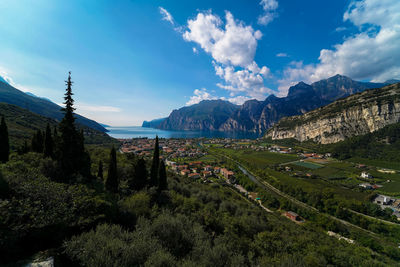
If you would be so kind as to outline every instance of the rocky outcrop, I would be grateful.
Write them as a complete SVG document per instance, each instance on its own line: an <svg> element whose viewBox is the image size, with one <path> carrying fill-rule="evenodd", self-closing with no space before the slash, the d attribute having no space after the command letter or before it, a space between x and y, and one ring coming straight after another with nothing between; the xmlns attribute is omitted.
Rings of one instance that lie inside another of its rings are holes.
<svg viewBox="0 0 400 267"><path fill-rule="evenodd" d="M365 91L334 102L326 106L307 113L303 115L286 118L281 120L269 130L266 136L275 140L280 139L293 138L302 141L312 140L323 144L334 143L345 139L354 136L373 132L390 124L396 123L400 122L400 83L378 89L374 89Z"/></svg>

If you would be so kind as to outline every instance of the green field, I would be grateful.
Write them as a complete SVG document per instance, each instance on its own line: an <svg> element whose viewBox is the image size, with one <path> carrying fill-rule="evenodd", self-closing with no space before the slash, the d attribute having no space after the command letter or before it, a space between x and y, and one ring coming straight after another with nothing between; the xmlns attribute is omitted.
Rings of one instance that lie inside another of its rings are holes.
<svg viewBox="0 0 400 267"><path fill-rule="evenodd" d="M286 163L298 160L300 158L296 155L288 154L282 154L265 151L241 150L223 149L219 149L216 151L222 151L222 152L231 156L242 160L250 164L255 165L260 168L264 168L272 165Z"/></svg>
<svg viewBox="0 0 400 267"><path fill-rule="evenodd" d="M318 169L324 167L323 165L318 164L310 162L298 161L299 162L295 162L291 164L303 167L310 169Z"/></svg>
<svg viewBox="0 0 400 267"><path fill-rule="evenodd" d="M259 176L266 179L271 179L275 181L279 181L284 184L291 185L295 184L301 187L304 191L313 192L320 192L327 189L333 190L337 194L339 195L344 199L364 200L366 196L366 193L353 191L344 187L340 184L321 179L299 178L290 176L289 173L274 170L270 168L277 164L287 163L291 162L291 166L297 167L312 173L323 172L324 170L327 174L321 176L329 175L334 176L340 172L346 173L353 168L354 164L336 161L325 164L325 165L307 162L299 162L299 157L295 155L282 154L264 151L236 150L230 149L216 149L215 152L223 152L240 161L253 170L261 170L265 174ZM295 163L305 163L298 165ZM343 169L340 168L341 165Z"/></svg>
<svg viewBox="0 0 400 267"><path fill-rule="evenodd" d="M353 158L349 158L351 159L347 160L355 163L359 163L372 166L376 166L378 167L391 169L400 170L400 163L398 162L391 162L379 160L366 159L364 158L355 157Z"/></svg>

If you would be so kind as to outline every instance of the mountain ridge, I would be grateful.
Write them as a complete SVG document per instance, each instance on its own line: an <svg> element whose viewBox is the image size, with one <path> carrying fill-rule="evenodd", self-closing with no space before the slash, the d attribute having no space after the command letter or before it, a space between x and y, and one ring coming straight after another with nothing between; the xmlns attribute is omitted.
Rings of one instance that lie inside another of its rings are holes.
<svg viewBox="0 0 400 267"><path fill-rule="evenodd" d="M355 81L348 77L339 74L332 77L312 83L311 85L301 82L289 88L288 93L286 97L278 97L274 95L269 95L266 99L262 101L254 99L247 101L234 110L229 116L220 117L216 114L209 113L206 117L212 118L220 123L214 124L212 123L198 126L199 122L194 123L189 113L186 113L188 106L172 111L168 118L155 128L167 130L202 130L234 132L246 132L263 133L275 123L284 117L299 115L326 105L338 99L369 89L381 87L386 83L376 83ZM192 109L196 109L197 104L192 106ZM222 100L206 100L209 101L224 101Z"/></svg>
<svg viewBox="0 0 400 267"><path fill-rule="evenodd" d="M64 116L60 106L54 103L47 99L27 94L9 84L9 83L0 81L0 102L2 102L18 106L25 109L29 110L34 113L60 121ZM75 115L77 123L81 124L99 131L104 132L108 132L105 128L95 121L82 116L78 114Z"/></svg>
<svg viewBox="0 0 400 267"><path fill-rule="evenodd" d="M335 143L357 135L367 134L378 130L388 125L400 122L400 83L388 85L381 88L371 89L342 98L328 105L298 116L283 118L268 131L266 137L270 137L274 140L293 138L299 141L304 141L311 140L323 144Z"/></svg>

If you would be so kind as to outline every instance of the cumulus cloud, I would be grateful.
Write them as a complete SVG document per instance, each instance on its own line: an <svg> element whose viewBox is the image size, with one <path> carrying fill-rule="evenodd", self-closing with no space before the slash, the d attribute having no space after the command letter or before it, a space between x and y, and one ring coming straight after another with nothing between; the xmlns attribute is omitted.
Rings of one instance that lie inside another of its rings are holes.
<svg viewBox="0 0 400 267"><path fill-rule="evenodd" d="M320 51L319 62L315 64L306 65L300 64L289 65L285 70L283 79L279 81L281 92L287 91L287 87L294 82L301 80L308 82L312 82L332 76L336 74L342 74L352 78L361 80L366 79L377 82L381 82L388 79L400 77L400 1L396 0L363 0L361 1L353 1L349 6L348 10L344 13L343 20L351 22L358 27L359 32L347 38L340 44L336 44L333 49L324 49Z"/></svg>
<svg viewBox="0 0 400 267"><path fill-rule="evenodd" d="M223 66L216 64L215 65L216 74L224 80L226 84L218 83L217 86L223 89L230 91L233 96L235 93L244 92L253 98L260 99L264 99L266 94L273 92L270 89L264 86L264 81L263 77L267 77L270 72L267 67L260 68L254 63L254 64L245 69L235 71L235 68L232 66L223 67Z"/></svg>
<svg viewBox="0 0 400 267"><path fill-rule="evenodd" d="M270 23L276 16L276 12L275 12L278 7L278 2L275 0L261 0L260 4L262 7L264 11L264 13L260 16L258 18L258 24L262 25L266 25Z"/></svg>
<svg viewBox="0 0 400 267"><path fill-rule="evenodd" d="M159 11L162 16L162 19L169 22L173 25L175 24L174 21L174 20L171 14L164 8L163 7L159 7Z"/></svg>
<svg viewBox="0 0 400 267"><path fill-rule="evenodd" d="M215 100L219 98L217 97L212 95L204 88L200 89L195 89L193 93L194 95L190 97L189 101L185 104L188 106L196 104L204 100Z"/></svg>
<svg viewBox="0 0 400 267"><path fill-rule="evenodd" d="M254 58L256 52L258 40L262 38L262 33L256 30L240 21L235 20L232 14L227 11L225 17L225 24L220 17L209 12L201 12L193 19L188 20L187 30L183 34L184 40L197 43L203 50L211 55L213 59L213 64L217 75L225 81L222 83L218 83L217 86L223 89L230 91L232 97L239 93L258 99L264 99L266 95L271 90L264 86L264 79L270 76L270 70L265 66L259 67Z"/></svg>
<svg viewBox="0 0 400 267"><path fill-rule="evenodd" d="M188 20L188 30L184 32L183 37L186 41L192 41L199 44L206 52L211 54L215 61L224 64L231 64L237 66L245 67L253 63L252 62L257 48L257 42L262 36L261 31L256 31L250 26L245 26L242 22L236 21L230 12L226 12L226 23L224 29L222 20L218 16L214 15L209 12L205 13L199 12L195 19Z"/></svg>

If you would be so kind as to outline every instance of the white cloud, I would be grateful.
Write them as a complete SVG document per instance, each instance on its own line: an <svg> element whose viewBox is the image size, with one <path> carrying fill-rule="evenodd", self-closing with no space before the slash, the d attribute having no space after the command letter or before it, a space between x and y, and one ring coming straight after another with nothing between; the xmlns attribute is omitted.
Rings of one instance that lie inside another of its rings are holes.
<svg viewBox="0 0 400 267"><path fill-rule="evenodd" d="M215 96L213 96L204 88L200 89L195 89L194 91L194 95L190 97L189 101L185 104L188 106L196 104L204 100L215 100L219 98Z"/></svg>
<svg viewBox="0 0 400 267"><path fill-rule="evenodd" d="M226 12L226 23L224 28L222 28L223 24L222 20L219 17L208 12L205 13L199 12L195 19L188 20L188 30L184 32L183 37L186 41L192 41L198 43L206 52L211 54L215 61L224 64L230 64L237 66L245 67L252 63L257 47L257 42L262 36L261 31L256 31L250 26L245 26L241 21L236 21L230 12Z"/></svg>
<svg viewBox="0 0 400 267"><path fill-rule="evenodd" d="M267 67L259 68L255 63L249 66L249 68L235 71L235 68L232 66L223 67L223 66L216 64L215 65L216 74L226 81L227 84L218 83L217 86L221 88L229 91L233 94L237 93L244 92L253 98L260 99L264 99L266 95L273 91L264 86L264 81L263 77L268 76L270 71Z"/></svg>
<svg viewBox="0 0 400 267"><path fill-rule="evenodd" d="M278 2L275 0L261 0L260 4L263 8L264 12L262 15L258 17L258 24L262 25L266 25L268 24L277 16L275 11L278 7Z"/></svg>
<svg viewBox="0 0 400 267"><path fill-rule="evenodd" d="M162 7L159 7L159 11L162 16L162 19L169 22L173 25L175 24L174 21L173 17L172 16L167 10Z"/></svg>
<svg viewBox="0 0 400 267"><path fill-rule="evenodd" d="M349 21L359 28L360 32L353 35L344 40L342 44L336 44L333 49L324 49L320 51L319 63L306 65L300 64L290 66L285 70L283 79L279 81L281 93L287 91L287 87L294 82L301 80L308 82L312 82L332 76L336 74L342 74L358 80L368 79L373 81L380 82L393 78L400 78L400 1L396 0L364 0L360 1L353 1L349 6L343 17L344 21Z"/></svg>
<svg viewBox="0 0 400 267"><path fill-rule="evenodd" d="M192 47L193 53L198 54L198 52L197 48L193 47L193 49Z"/></svg>
<svg viewBox="0 0 400 267"><path fill-rule="evenodd" d="M228 98L227 100L232 103L237 105L241 105L245 102L249 100L251 100L251 98L246 96L243 96L239 95L241 96L231 97L233 98Z"/></svg>
<svg viewBox="0 0 400 267"><path fill-rule="evenodd" d="M276 57L289 57L289 55L285 53L280 53L276 54Z"/></svg>
<svg viewBox="0 0 400 267"><path fill-rule="evenodd" d="M334 30L337 32L341 32L347 30L347 28L345 27L338 27Z"/></svg>
<svg viewBox="0 0 400 267"><path fill-rule="evenodd" d="M217 86L230 92L233 97L236 94L241 93L254 98L263 99L271 90L264 86L264 79L270 76L270 70L266 66L260 67L254 60L258 40L262 37L262 33L253 29L251 26L246 26L243 22L235 20L232 14L227 11L225 18L225 24L218 16L213 14L210 12L201 12L193 19L188 20L187 30L183 34L183 38L187 41L191 41L199 44L201 48L212 56L213 60L213 64L217 75L224 80L224 83L218 83Z"/></svg>
<svg viewBox="0 0 400 267"><path fill-rule="evenodd" d="M20 86L14 82L14 81L10 76L8 72L9 71L7 71L2 67L0 67L0 81L3 80L9 84L15 87Z"/></svg>

